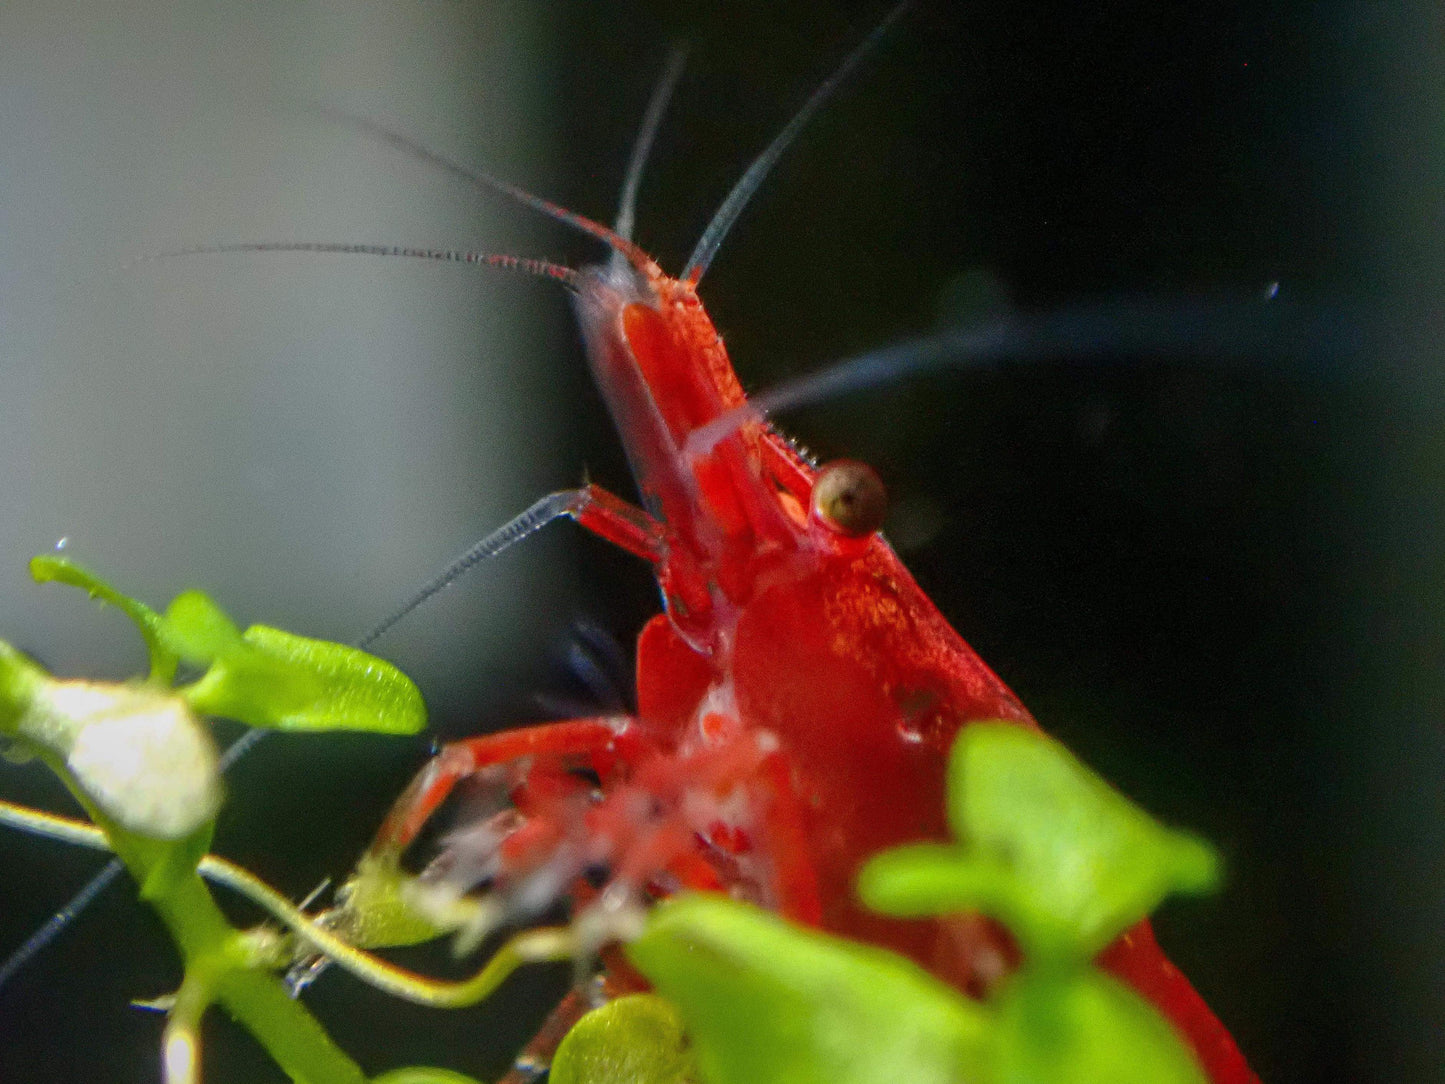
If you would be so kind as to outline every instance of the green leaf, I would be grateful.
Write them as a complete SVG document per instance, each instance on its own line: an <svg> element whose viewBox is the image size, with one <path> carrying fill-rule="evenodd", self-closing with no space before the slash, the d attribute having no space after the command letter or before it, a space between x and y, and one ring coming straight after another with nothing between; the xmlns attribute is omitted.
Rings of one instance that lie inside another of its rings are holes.
<svg viewBox="0 0 1445 1084"><path fill-rule="evenodd" d="M417 1066L390 1070L372 1079L372 1084L480 1084L476 1079L460 1072L438 1068Z"/></svg>
<svg viewBox="0 0 1445 1084"><path fill-rule="evenodd" d="M978 909L1008 924L1031 956L1091 958L1121 932L1149 913L1171 892L1199 893L1213 888L1219 876L1214 850L1196 837L1162 827L1078 761L1059 744L1014 723L970 723L955 742L949 768L949 817L958 847L909 847L877 856L863 869L859 892L870 908L907 917Z"/></svg>
<svg viewBox="0 0 1445 1084"><path fill-rule="evenodd" d="M136 625L146 643L150 660L152 680L168 684L174 679L179 653L166 644L161 616L144 604L120 592L94 573L68 558L55 554L42 554L31 559L29 567L32 577L37 583L56 582L80 588L92 597L117 607Z"/></svg>
<svg viewBox="0 0 1445 1084"><path fill-rule="evenodd" d="M629 958L682 1015L703 1078L711 1084L762 1084L768 1080L795 1084L950 1084L964 1078L978 1065L987 1013L908 961L891 953L791 926L779 917L723 897L692 894L667 901L654 909L641 936L626 948Z"/></svg>
<svg viewBox="0 0 1445 1084"><path fill-rule="evenodd" d="M651 994L636 994L616 999L584 1015L565 1036L553 1058L549 1079L550 1084L693 1084L697 1079L678 1011L664 999Z"/></svg>
<svg viewBox="0 0 1445 1084"><path fill-rule="evenodd" d="M293 730L351 729L393 734L414 734L426 723L425 705L417 688L397 667L353 647L304 637L258 624L245 630L240 639L220 652L204 676L182 692L198 711L244 721L253 726ZM199 622L187 632L220 647L223 638L217 626L204 626Z"/></svg>
<svg viewBox="0 0 1445 1084"><path fill-rule="evenodd" d="M177 595L168 606L160 627L160 634L165 645L193 665L204 666L239 647L243 638L238 628L217 604L203 592L192 590Z"/></svg>
<svg viewBox="0 0 1445 1084"><path fill-rule="evenodd" d="M1128 987L1094 969L1072 968L1054 971L1028 968L1005 986L994 1003L999 1015L992 1061L991 1084L1205 1084L1206 1078L1191 1054L1161 1015Z"/></svg>
<svg viewBox="0 0 1445 1084"><path fill-rule="evenodd" d="M972 910L991 916L1016 933L1030 955L1074 955L1075 930L1069 923L1059 921L1047 905L1037 905L1027 882L1020 879L1009 865L969 853L965 848L946 844L921 844L896 847L875 856L859 873L856 891L870 909L901 917L925 917Z"/></svg>

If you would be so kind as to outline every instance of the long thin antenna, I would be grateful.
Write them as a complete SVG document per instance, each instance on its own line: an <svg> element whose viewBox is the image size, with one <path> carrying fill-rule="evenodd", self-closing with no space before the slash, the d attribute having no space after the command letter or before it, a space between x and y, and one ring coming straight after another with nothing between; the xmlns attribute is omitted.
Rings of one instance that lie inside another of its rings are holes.
<svg viewBox="0 0 1445 1084"><path fill-rule="evenodd" d="M541 498L523 512L475 543L451 562L354 644L364 650L421 605L459 579L478 563L497 555L550 522L573 514L577 508L579 490L566 490L553 493Z"/></svg>
<svg viewBox="0 0 1445 1084"><path fill-rule="evenodd" d="M753 161L719 207L697 243L680 277L695 284L701 280L726 236L771 170L814 115L852 74L911 5L912 0L902 0L843 61L832 74L814 91L762 153Z"/></svg>
<svg viewBox="0 0 1445 1084"><path fill-rule="evenodd" d="M321 242L248 242L198 246L166 251L134 258L126 265L199 255L240 253L324 253L399 257L480 265L555 280L573 290L578 288L579 274L572 268L542 260L503 254L365 243Z"/></svg>
<svg viewBox="0 0 1445 1084"><path fill-rule="evenodd" d="M1319 372L1322 361L1338 366L1359 353L1372 325L1350 309L1274 301L1269 293L1263 297L1143 298L1101 301L1012 316L910 339L845 359L768 389L689 434L683 454L699 457L740 426L785 410L812 405L898 381L918 373L948 369L989 369L1007 361L1034 358L1087 362L1104 358L1149 355L1207 359L1213 364L1244 361L1254 365L1260 357L1306 358L1312 371Z"/></svg>
<svg viewBox="0 0 1445 1084"><path fill-rule="evenodd" d="M649 256L631 241L604 225L484 172L466 167L434 151L415 140L369 119L353 115L331 107L321 107L321 113L329 119L351 127L366 135L440 168L478 188L501 194L583 233L602 241L640 271L647 273L656 273L656 266Z"/></svg>
<svg viewBox="0 0 1445 1084"><path fill-rule="evenodd" d="M622 188L614 230L619 237L631 241L635 218L636 202L642 175L664 115L684 68L687 52L685 47L675 46L670 52L662 73L652 93L631 152Z"/></svg>
<svg viewBox="0 0 1445 1084"><path fill-rule="evenodd" d="M63 906L30 935L0 966L0 988L2 988L39 953L59 936L89 904L117 878L125 867L119 858L113 858L94 876Z"/></svg>

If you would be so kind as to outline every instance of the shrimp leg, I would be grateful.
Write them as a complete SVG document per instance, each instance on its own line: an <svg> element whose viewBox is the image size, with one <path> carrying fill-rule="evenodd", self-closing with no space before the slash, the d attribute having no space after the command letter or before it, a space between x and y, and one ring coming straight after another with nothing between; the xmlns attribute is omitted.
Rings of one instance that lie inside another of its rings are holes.
<svg viewBox="0 0 1445 1084"><path fill-rule="evenodd" d="M577 760L591 766L623 756L623 746L650 745L637 736L631 718L625 715L586 718L547 723L446 744L417 775L395 803L377 833L371 851L404 851L458 783L487 767L534 756L551 760Z"/></svg>

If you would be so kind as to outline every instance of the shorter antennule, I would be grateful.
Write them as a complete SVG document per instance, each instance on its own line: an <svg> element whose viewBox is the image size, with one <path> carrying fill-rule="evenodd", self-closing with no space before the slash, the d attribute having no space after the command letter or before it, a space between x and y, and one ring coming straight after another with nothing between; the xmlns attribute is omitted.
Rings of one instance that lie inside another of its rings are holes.
<svg viewBox="0 0 1445 1084"><path fill-rule="evenodd" d="M835 362L819 371L776 385L692 431L682 449L687 457L702 457L721 440L744 425L764 421L774 413L828 401L852 393L896 382L915 374L946 369L986 369L1007 361L1046 359L1086 362L1115 356L1146 355L1202 359L1216 366L1244 362L1258 369L1268 357L1288 371L1332 372L1359 352L1377 327L1349 308L1276 301L1272 293L1262 300L1256 295L1205 297L1142 297L1097 301L966 325L904 341Z"/></svg>
<svg viewBox="0 0 1445 1084"><path fill-rule="evenodd" d="M682 73L686 58L686 48L675 45L670 52L664 69L653 91L630 156L622 190L614 230L618 237L631 243L637 197L643 171L666 109ZM615 249L615 257L625 257L625 252Z"/></svg>
<svg viewBox="0 0 1445 1084"><path fill-rule="evenodd" d="M750 165L718 208L696 245L680 277L694 284L699 283L728 233L770 172L814 115L852 74L911 5L914 0L902 0L814 91L773 140Z"/></svg>
<svg viewBox="0 0 1445 1084"><path fill-rule="evenodd" d="M604 225L484 172L468 168L434 151L415 140L369 119L337 109L323 107L320 113L335 122L345 124L369 136L443 170L478 188L500 194L567 226L597 239L623 255L631 265L646 276L657 272L656 265L641 248Z"/></svg>
<svg viewBox="0 0 1445 1084"><path fill-rule="evenodd" d="M192 247L139 256L127 261L126 268L142 263L191 256L249 252L320 253L402 257L442 262L452 262L485 266L555 280L574 291L578 290L579 276L575 269L548 261L506 254L362 243L304 242L243 242Z"/></svg>

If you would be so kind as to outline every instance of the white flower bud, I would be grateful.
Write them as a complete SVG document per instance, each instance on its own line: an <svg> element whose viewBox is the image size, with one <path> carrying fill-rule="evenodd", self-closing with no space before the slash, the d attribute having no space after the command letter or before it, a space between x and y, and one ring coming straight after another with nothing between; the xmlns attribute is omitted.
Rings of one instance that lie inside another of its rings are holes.
<svg viewBox="0 0 1445 1084"><path fill-rule="evenodd" d="M54 744L79 786L104 813L130 832L163 839L176 839L191 833L216 814L222 798L217 752L209 734L183 700L167 692L137 686L78 682L55 682L31 705L30 716L44 716Z"/></svg>

